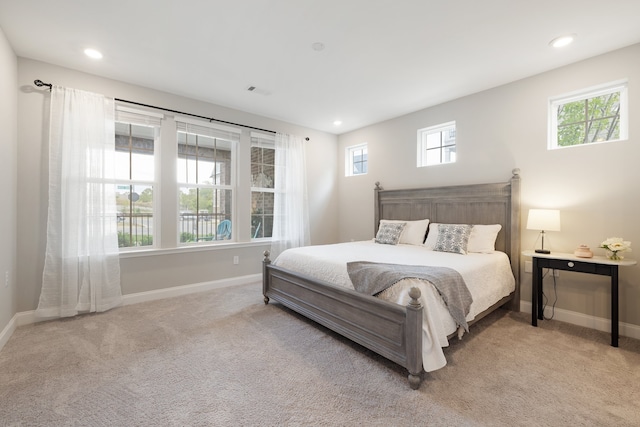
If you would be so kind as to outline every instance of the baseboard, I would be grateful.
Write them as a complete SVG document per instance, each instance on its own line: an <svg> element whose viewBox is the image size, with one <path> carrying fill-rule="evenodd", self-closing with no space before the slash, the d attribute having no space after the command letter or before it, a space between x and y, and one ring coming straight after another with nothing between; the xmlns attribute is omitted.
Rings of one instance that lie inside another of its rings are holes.
<svg viewBox="0 0 640 427"><path fill-rule="evenodd" d="M163 289L124 295L123 298L123 305L128 305L185 295L233 286L238 286L252 283L261 282L262 278L262 274L250 275L193 284L179 286Z"/></svg>
<svg viewBox="0 0 640 427"><path fill-rule="evenodd" d="M549 318L553 313L554 319L560 321L597 330L607 332L611 332L611 320L609 319L587 315L577 312L557 308L553 311L552 307L546 306L544 315ZM619 324L619 335L636 339L640 339L640 326L621 322ZM520 300L520 309L522 312L531 313L531 302Z"/></svg>
<svg viewBox="0 0 640 427"><path fill-rule="evenodd" d="M123 295L123 306L173 297L201 292L228 287L260 282L262 279L262 274L255 274L250 275L199 283L179 286L169 288ZM35 310L20 312L15 314L9 323L0 334L0 351L3 348L17 327L51 319L38 317L35 314Z"/></svg>
<svg viewBox="0 0 640 427"><path fill-rule="evenodd" d="M13 316L13 317L5 327L0 334L0 350L3 350L2 349L12 335L16 328L16 320L17 314Z"/></svg>

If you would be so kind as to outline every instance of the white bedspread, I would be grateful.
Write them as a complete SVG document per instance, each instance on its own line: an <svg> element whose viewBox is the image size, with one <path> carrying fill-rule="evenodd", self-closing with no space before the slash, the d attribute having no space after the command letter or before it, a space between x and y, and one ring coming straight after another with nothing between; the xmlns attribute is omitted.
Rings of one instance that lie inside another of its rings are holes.
<svg viewBox="0 0 640 427"><path fill-rule="evenodd" d="M465 281L473 298L467 321L473 320L475 316L515 290L515 281L507 255L501 252L490 254L480 254L472 253L464 255L432 251L422 246L410 245L391 245L377 244L372 241L357 242L303 247L286 250L272 264L341 286L354 289L347 272L346 263L353 261L364 261L414 265L442 266L452 268L459 272ZM439 369L447 364L441 347L449 346L447 336L457 331L457 326L448 311L442 299L431 283L422 280L405 279L382 292L377 296L385 300L407 306L409 301L408 290L416 285L422 293L421 302L425 308L423 312L423 368L428 372Z"/></svg>

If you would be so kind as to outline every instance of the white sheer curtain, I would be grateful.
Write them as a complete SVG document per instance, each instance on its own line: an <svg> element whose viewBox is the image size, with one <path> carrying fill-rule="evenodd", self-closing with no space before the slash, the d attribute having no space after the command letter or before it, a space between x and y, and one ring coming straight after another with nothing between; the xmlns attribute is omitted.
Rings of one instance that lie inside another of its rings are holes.
<svg viewBox="0 0 640 427"><path fill-rule="evenodd" d="M277 133L275 137L275 183L274 206L274 219L271 250L271 259L273 260L284 250L290 248L309 245L310 240L306 177L305 153L303 139L297 136Z"/></svg>
<svg viewBox="0 0 640 427"><path fill-rule="evenodd" d="M119 304L122 299L120 281L114 178L115 141L114 120L114 100L101 95L78 90L53 86L51 96L49 143L49 197L46 250L42 289L36 315L43 317L68 317L83 312L105 311Z"/></svg>

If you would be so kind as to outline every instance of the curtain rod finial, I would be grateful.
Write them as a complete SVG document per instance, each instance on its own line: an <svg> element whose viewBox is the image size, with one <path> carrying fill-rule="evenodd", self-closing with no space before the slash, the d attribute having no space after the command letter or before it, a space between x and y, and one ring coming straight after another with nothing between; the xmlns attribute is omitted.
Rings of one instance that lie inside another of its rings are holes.
<svg viewBox="0 0 640 427"><path fill-rule="evenodd" d="M34 79L34 84L39 87L47 86L51 92L52 89L52 84L48 83L44 83L44 82L38 79L36 79L35 81Z"/></svg>

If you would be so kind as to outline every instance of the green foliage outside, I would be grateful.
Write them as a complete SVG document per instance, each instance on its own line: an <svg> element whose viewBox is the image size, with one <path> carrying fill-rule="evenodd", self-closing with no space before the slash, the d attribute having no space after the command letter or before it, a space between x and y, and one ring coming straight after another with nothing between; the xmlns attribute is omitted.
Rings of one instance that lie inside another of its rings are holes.
<svg viewBox="0 0 640 427"><path fill-rule="evenodd" d="M118 232L118 246L121 247L146 246L149 246L153 244L153 236L149 235L145 235L133 236L133 240L131 234L128 233Z"/></svg>
<svg viewBox="0 0 640 427"><path fill-rule="evenodd" d="M118 212L128 214L131 207L132 213L146 213L151 214L153 211L153 188L148 187L138 194L138 200L133 202L130 201L129 196L130 192L135 193L135 185L132 192L130 189L127 191L120 191L116 192L116 204Z"/></svg>
<svg viewBox="0 0 640 427"><path fill-rule="evenodd" d="M195 189L197 188L190 188L188 193L180 192L180 209L183 211L197 213L195 212L206 210L211 213L213 206L213 189L205 188Z"/></svg>
<svg viewBox="0 0 640 427"><path fill-rule="evenodd" d="M186 232L182 232L181 234L180 232L180 242L183 243L189 243L201 241L210 241L214 240L215 235L209 234L205 235L198 238L195 234Z"/></svg>
<svg viewBox="0 0 640 427"><path fill-rule="evenodd" d="M152 188L146 188L141 194L140 192L138 203L143 204L148 206L152 206L151 205L153 201L153 192Z"/></svg>
<svg viewBox="0 0 640 427"><path fill-rule="evenodd" d="M189 242L194 242L196 241L196 237L195 234L186 232L182 232L181 234L180 232L180 242L184 243Z"/></svg>
<svg viewBox="0 0 640 427"><path fill-rule="evenodd" d="M119 247L151 246L153 243L153 237L151 234L151 228L153 224L153 189L149 186L139 193L135 193L140 187L125 185L118 187L116 194L116 203L119 214L119 219L118 228L123 231L118 231L118 243ZM138 198L130 200L130 194L137 194Z"/></svg>
<svg viewBox="0 0 640 427"><path fill-rule="evenodd" d="M568 146L620 139L620 124L619 120L620 100L620 92L614 93L568 103L561 105L558 110L558 146Z"/></svg>

